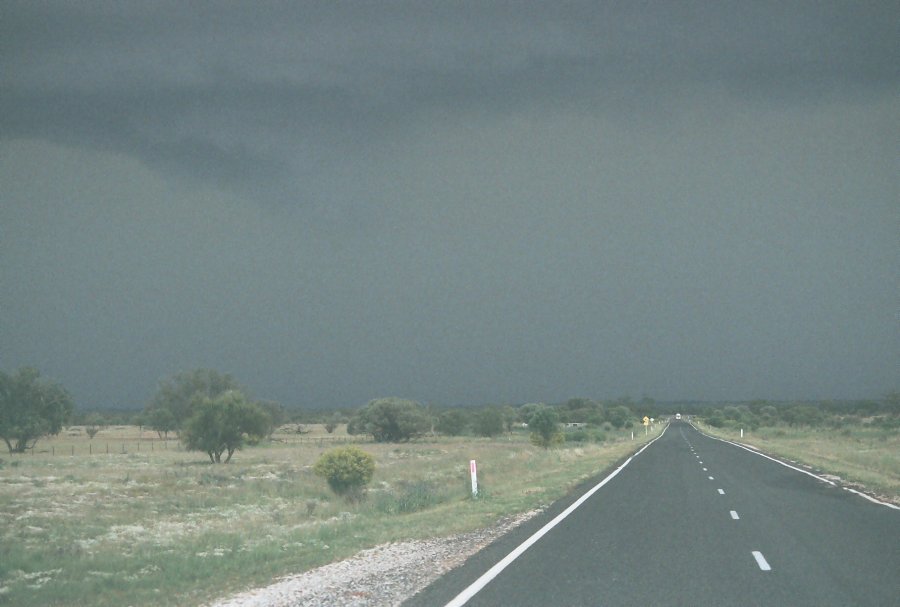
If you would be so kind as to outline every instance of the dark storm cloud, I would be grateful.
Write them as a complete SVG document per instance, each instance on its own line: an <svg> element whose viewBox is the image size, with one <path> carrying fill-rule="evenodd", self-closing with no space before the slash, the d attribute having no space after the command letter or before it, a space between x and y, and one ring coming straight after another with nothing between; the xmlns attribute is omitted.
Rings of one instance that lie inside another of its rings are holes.
<svg viewBox="0 0 900 607"><path fill-rule="evenodd" d="M139 404L149 398L156 378L204 365L232 373L258 396L302 404L351 405L386 394L447 402L513 401L648 394L660 398L774 398L876 396L897 387L897 182L898 48L896 3L786 2L362 3L6 2L0 19L0 369L33 363L65 382L85 404Z"/></svg>
<svg viewBox="0 0 900 607"><path fill-rule="evenodd" d="M720 88L737 99L760 103L791 101L814 104L824 98L885 93L897 85L898 46L893 25L899 16L895 3L869 4L660 3L655 5L482 3L452 7L445 4L219 3L204 5L178 3L10 3L2 21L4 92L0 98L0 130L4 137L39 137L132 154L160 170L181 170L212 181L266 180L289 169L285 157L326 146L353 146L436 112L503 114L529 108L568 108L589 113L644 110L650 113L673 112Z"/></svg>

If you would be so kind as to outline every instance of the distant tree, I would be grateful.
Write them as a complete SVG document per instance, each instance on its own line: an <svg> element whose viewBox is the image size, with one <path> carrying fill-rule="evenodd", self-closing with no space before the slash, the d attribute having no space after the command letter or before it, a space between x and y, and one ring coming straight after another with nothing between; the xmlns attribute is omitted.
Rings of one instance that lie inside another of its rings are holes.
<svg viewBox="0 0 900 607"><path fill-rule="evenodd" d="M60 384L41 379L39 370L24 366L10 375L0 371L0 435L4 440L10 453L21 453L33 447L41 437L58 433L70 418L74 408L70 395Z"/></svg>
<svg viewBox="0 0 900 607"><path fill-rule="evenodd" d="M498 407L488 407L477 412L474 417L473 427L476 434L485 437L493 437L502 433L504 429L504 420L502 412Z"/></svg>
<svg viewBox="0 0 900 607"><path fill-rule="evenodd" d="M528 403L519 407L518 414L519 419L522 423L529 424L531 416L537 411L546 406L542 403Z"/></svg>
<svg viewBox="0 0 900 607"><path fill-rule="evenodd" d="M555 409L551 407L544 406L535 410L528 423L531 431L531 441L540 446L549 447L564 441L564 436L559 429L559 415Z"/></svg>
<svg viewBox="0 0 900 607"><path fill-rule="evenodd" d="M168 439L168 433L177 429L177 425L175 417L168 408L158 408L149 410L146 414L147 425L151 427L159 435L160 439Z"/></svg>
<svg viewBox="0 0 900 607"><path fill-rule="evenodd" d="M257 440L265 436L271 423L268 414L256 404L248 402L240 391L232 390L221 394L214 398L203 397L193 408L196 413L186 421L180 433L180 438L186 449L206 452L213 463L220 463L222 455L227 452L224 463L228 463L235 451L241 448L248 439Z"/></svg>
<svg viewBox="0 0 900 607"><path fill-rule="evenodd" d="M146 409L148 413L158 409L167 409L172 415L174 419L174 429L180 429L183 423L194 414L194 405L205 399L214 399L227 391L242 390L232 376L208 369L198 369L181 372L161 383L152 401L148 404Z"/></svg>
<svg viewBox="0 0 900 607"><path fill-rule="evenodd" d="M423 406L415 401L396 398L380 398L370 402L355 415L354 432L372 434L377 442L404 442L423 435L431 428L431 422Z"/></svg>
<svg viewBox="0 0 900 607"><path fill-rule="evenodd" d="M769 426L777 424L779 417L778 411L776 407L768 404L764 404L759 409L760 424ZM751 409L752 411L752 404Z"/></svg>
<svg viewBox="0 0 900 607"><path fill-rule="evenodd" d="M352 416L348 421L346 430L349 435L353 436L367 433L364 426L364 422L358 414Z"/></svg>
<svg viewBox="0 0 900 607"><path fill-rule="evenodd" d="M147 424L146 418L146 414L143 412L137 412L132 418L132 425L135 425L139 427L139 432L142 433L144 428Z"/></svg>
<svg viewBox="0 0 900 607"><path fill-rule="evenodd" d="M615 428L620 429L624 427L632 416L632 411L626 406L622 405L618 405L611 408L607 411L607 419Z"/></svg>
<svg viewBox="0 0 900 607"><path fill-rule="evenodd" d="M516 422L517 418L517 413L514 407L510 405L504 405L501 410L502 412L504 422L504 426L507 432L512 432Z"/></svg>
<svg viewBox="0 0 900 607"><path fill-rule="evenodd" d="M728 420L736 421L741 419L741 412L739 408L735 406L729 405L730 406L725 406L722 412L725 419Z"/></svg>
<svg viewBox="0 0 900 607"><path fill-rule="evenodd" d="M458 436L464 433L469 423L469 418L463 410L459 409L451 409L441 413L438 418L438 422L436 426L437 431L448 436Z"/></svg>
<svg viewBox="0 0 900 607"><path fill-rule="evenodd" d="M726 419L723 413L720 409L714 409L707 415L706 422L711 426L719 428L724 427Z"/></svg>
<svg viewBox="0 0 900 607"><path fill-rule="evenodd" d="M804 404L787 408L782 413L782 418L791 426L819 426L825 417L820 409L812 405Z"/></svg>
<svg viewBox="0 0 900 607"><path fill-rule="evenodd" d="M89 414L85 424L85 431L89 438L93 439L100 430L106 425L106 421L103 416L98 413Z"/></svg>
<svg viewBox="0 0 900 607"><path fill-rule="evenodd" d="M344 423L344 417L338 412L334 412L328 419L324 425L324 427L327 433L332 434L341 423Z"/></svg>
<svg viewBox="0 0 900 607"><path fill-rule="evenodd" d="M287 421L287 413L284 407L279 402L264 400L255 403L269 416L270 424L265 435L270 439L275 431Z"/></svg>

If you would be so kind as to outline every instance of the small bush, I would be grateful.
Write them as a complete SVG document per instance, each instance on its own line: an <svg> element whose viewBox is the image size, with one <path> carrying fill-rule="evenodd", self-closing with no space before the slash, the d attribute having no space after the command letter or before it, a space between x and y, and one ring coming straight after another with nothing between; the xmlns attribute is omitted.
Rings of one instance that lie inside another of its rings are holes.
<svg viewBox="0 0 900 607"><path fill-rule="evenodd" d="M324 453L314 465L313 470L316 475L325 479L331 489L338 495L344 497L350 501L359 501L365 494L366 485L371 481L374 474L375 466L375 461L373 456L354 446L349 446L332 450Z"/></svg>
<svg viewBox="0 0 900 607"><path fill-rule="evenodd" d="M577 430L570 432L566 433L565 438L566 442L585 442L589 440L590 436L588 432L584 430Z"/></svg>

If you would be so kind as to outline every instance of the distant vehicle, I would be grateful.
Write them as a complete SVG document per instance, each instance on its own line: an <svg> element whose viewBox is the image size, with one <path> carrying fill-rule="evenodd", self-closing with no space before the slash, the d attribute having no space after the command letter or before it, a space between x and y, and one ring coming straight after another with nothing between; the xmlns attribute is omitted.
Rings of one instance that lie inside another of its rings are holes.
<svg viewBox="0 0 900 607"><path fill-rule="evenodd" d="M681 419L681 415L680 413L676 413L675 418L676 420L680 420Z"/></svg>

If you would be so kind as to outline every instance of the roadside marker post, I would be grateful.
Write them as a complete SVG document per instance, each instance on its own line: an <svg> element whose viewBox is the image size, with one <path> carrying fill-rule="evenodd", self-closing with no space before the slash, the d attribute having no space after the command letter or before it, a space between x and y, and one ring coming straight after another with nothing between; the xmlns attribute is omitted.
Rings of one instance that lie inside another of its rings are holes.
<svg viewBox="0 0 900 607"><path fill-rule="evenodd" d="M477 484L477 471L476 460L470 460L470 466L471 486L472 494L473 498L477 496L478 491Z"/></svg>

